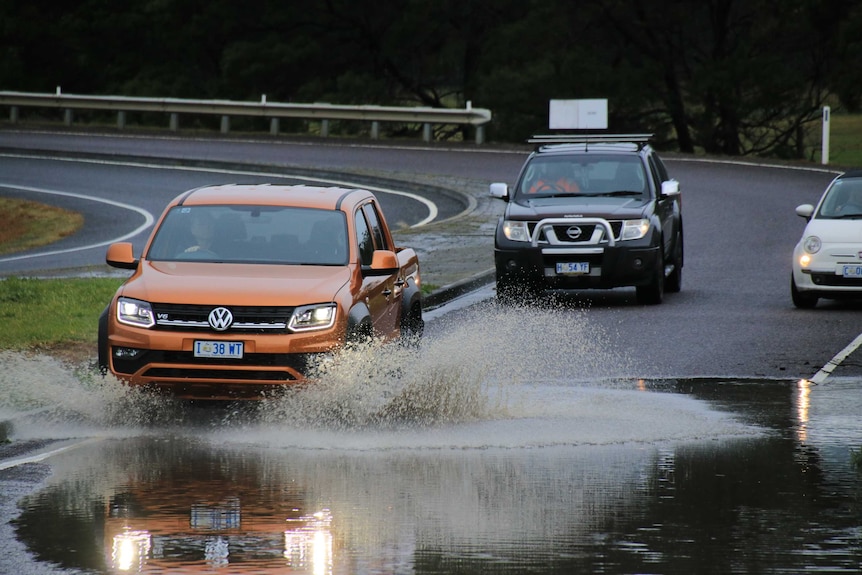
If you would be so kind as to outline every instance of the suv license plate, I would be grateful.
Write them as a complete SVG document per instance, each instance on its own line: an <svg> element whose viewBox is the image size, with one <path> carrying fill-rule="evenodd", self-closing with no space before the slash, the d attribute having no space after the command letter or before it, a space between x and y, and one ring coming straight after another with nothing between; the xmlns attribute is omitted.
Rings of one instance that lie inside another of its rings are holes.
<svg viewBox="0 0 862 575"><path fill-rule="evenodd" d="M590 266L589 262L560 262L556 264L556 273L566 275L576 275L589 274L590 270Z"/></svg>
<svg viewBox="0 0 862 575"><path fill-rule="evenodd" d="M243 342L207 341L196 340L194 343L194 357L221 358L228 358L241 359L243 356Z"/></svg>
<svg viewBox="0 0 862 575"><path fill-rule="evenodd" d="M855 278L862 277L862 265L857 265L844 265L842 271L843 277L848 278Z"/></svg>

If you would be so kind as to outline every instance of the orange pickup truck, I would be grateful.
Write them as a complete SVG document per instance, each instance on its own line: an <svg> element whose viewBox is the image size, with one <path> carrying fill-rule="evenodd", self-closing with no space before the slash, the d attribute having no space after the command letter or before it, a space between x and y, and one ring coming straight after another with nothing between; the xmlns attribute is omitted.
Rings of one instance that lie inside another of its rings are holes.
<svg viewBox="0 0 862 575"><path fill-rule="evenodd" d="M99 319L99 368L131 385L146 386L185 398L258 398L285 385L303 382L319 355L330 353L346 342L376 337L385 339L418 338L423 330L419 261L413 249L396 247L377 198L370 191L346 188L259 184L208 186L187 191L170 202L158 221L138 260L130 242L109 245L106 258L108 265L135 271L120 287Z"/></svg>

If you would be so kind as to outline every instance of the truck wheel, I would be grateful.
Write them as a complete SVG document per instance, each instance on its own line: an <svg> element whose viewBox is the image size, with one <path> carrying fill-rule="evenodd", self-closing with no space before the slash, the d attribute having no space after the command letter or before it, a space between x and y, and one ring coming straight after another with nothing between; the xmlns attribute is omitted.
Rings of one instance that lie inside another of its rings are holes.
<svg viewBox="0 0 862 575"><path fill-rule="evenodd" d="M424 332L424 321L422 317L422 308L420 302L415 302L411 307L409 312L401 319L401 336L404 341L416 342L420 339Z"/></svg>
<svg viewBox="0 0 862 575"><path fill-rule="evenodd" d="M109 354L107 338L108 316L108 307L100 314L98 322L98 333L97 356L98 368L102 376L107 375L109 367Z"/></svg>

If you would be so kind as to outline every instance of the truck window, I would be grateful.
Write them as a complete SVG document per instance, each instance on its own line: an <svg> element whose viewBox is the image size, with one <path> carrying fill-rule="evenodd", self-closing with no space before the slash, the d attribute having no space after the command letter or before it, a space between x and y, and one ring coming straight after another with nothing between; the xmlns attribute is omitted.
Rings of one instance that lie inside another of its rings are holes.
<svg viewBox="0 0 862 575"><path fill-rule="evenodd" d="M380 218L377 212L376 206L370 202L361 207L370 226L371 231L375 247L375 249L382 250L390 249L387 243L381 227Z"/></svg>
<svg viewBox="0 0 862 575"><path fill-rule="evenodd" d="M355 215L355 226L357 238L357 244L359 249L360 265L371 265L373 259L374 245L371 233L362 210L360 208Z"/></svg>

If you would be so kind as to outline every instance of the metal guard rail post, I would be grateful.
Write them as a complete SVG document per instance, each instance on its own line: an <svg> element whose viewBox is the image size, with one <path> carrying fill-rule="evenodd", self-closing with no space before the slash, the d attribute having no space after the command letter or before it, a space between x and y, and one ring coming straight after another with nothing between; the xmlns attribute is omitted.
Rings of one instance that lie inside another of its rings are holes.
<svg viewBox="0 0 862 575"><path fill-rule="evenodd" d="M470 102L462 109L419 107L400 107L369 105L348 106L323 103L304 104L267 102L264 95L259 102L111 96L94 96L70 94L61 94L59 87L56 94L0 91L0 105L10 106L10 122L17 123L19 118L18 107L44 107L64 110L64 122L69 126L72 122L72 110L79 109L117 111L117 128L125 128L126 112L158 112L170 114L170 130L178 130L178 114L208 114L221 116L221 132L228 133L230 116L252 116L270 118L270 132L277 135L279 118L300 118L321 121L321 135L328 136L328 121L333 120L348 120L367 121L372 123L371 134L374 139L379 135L379 122L423 123L423 140L430 141L432 124L470 125L476 127L476 144L484 144L484 125L491 121L491 110L472 107Z"/></svg>

